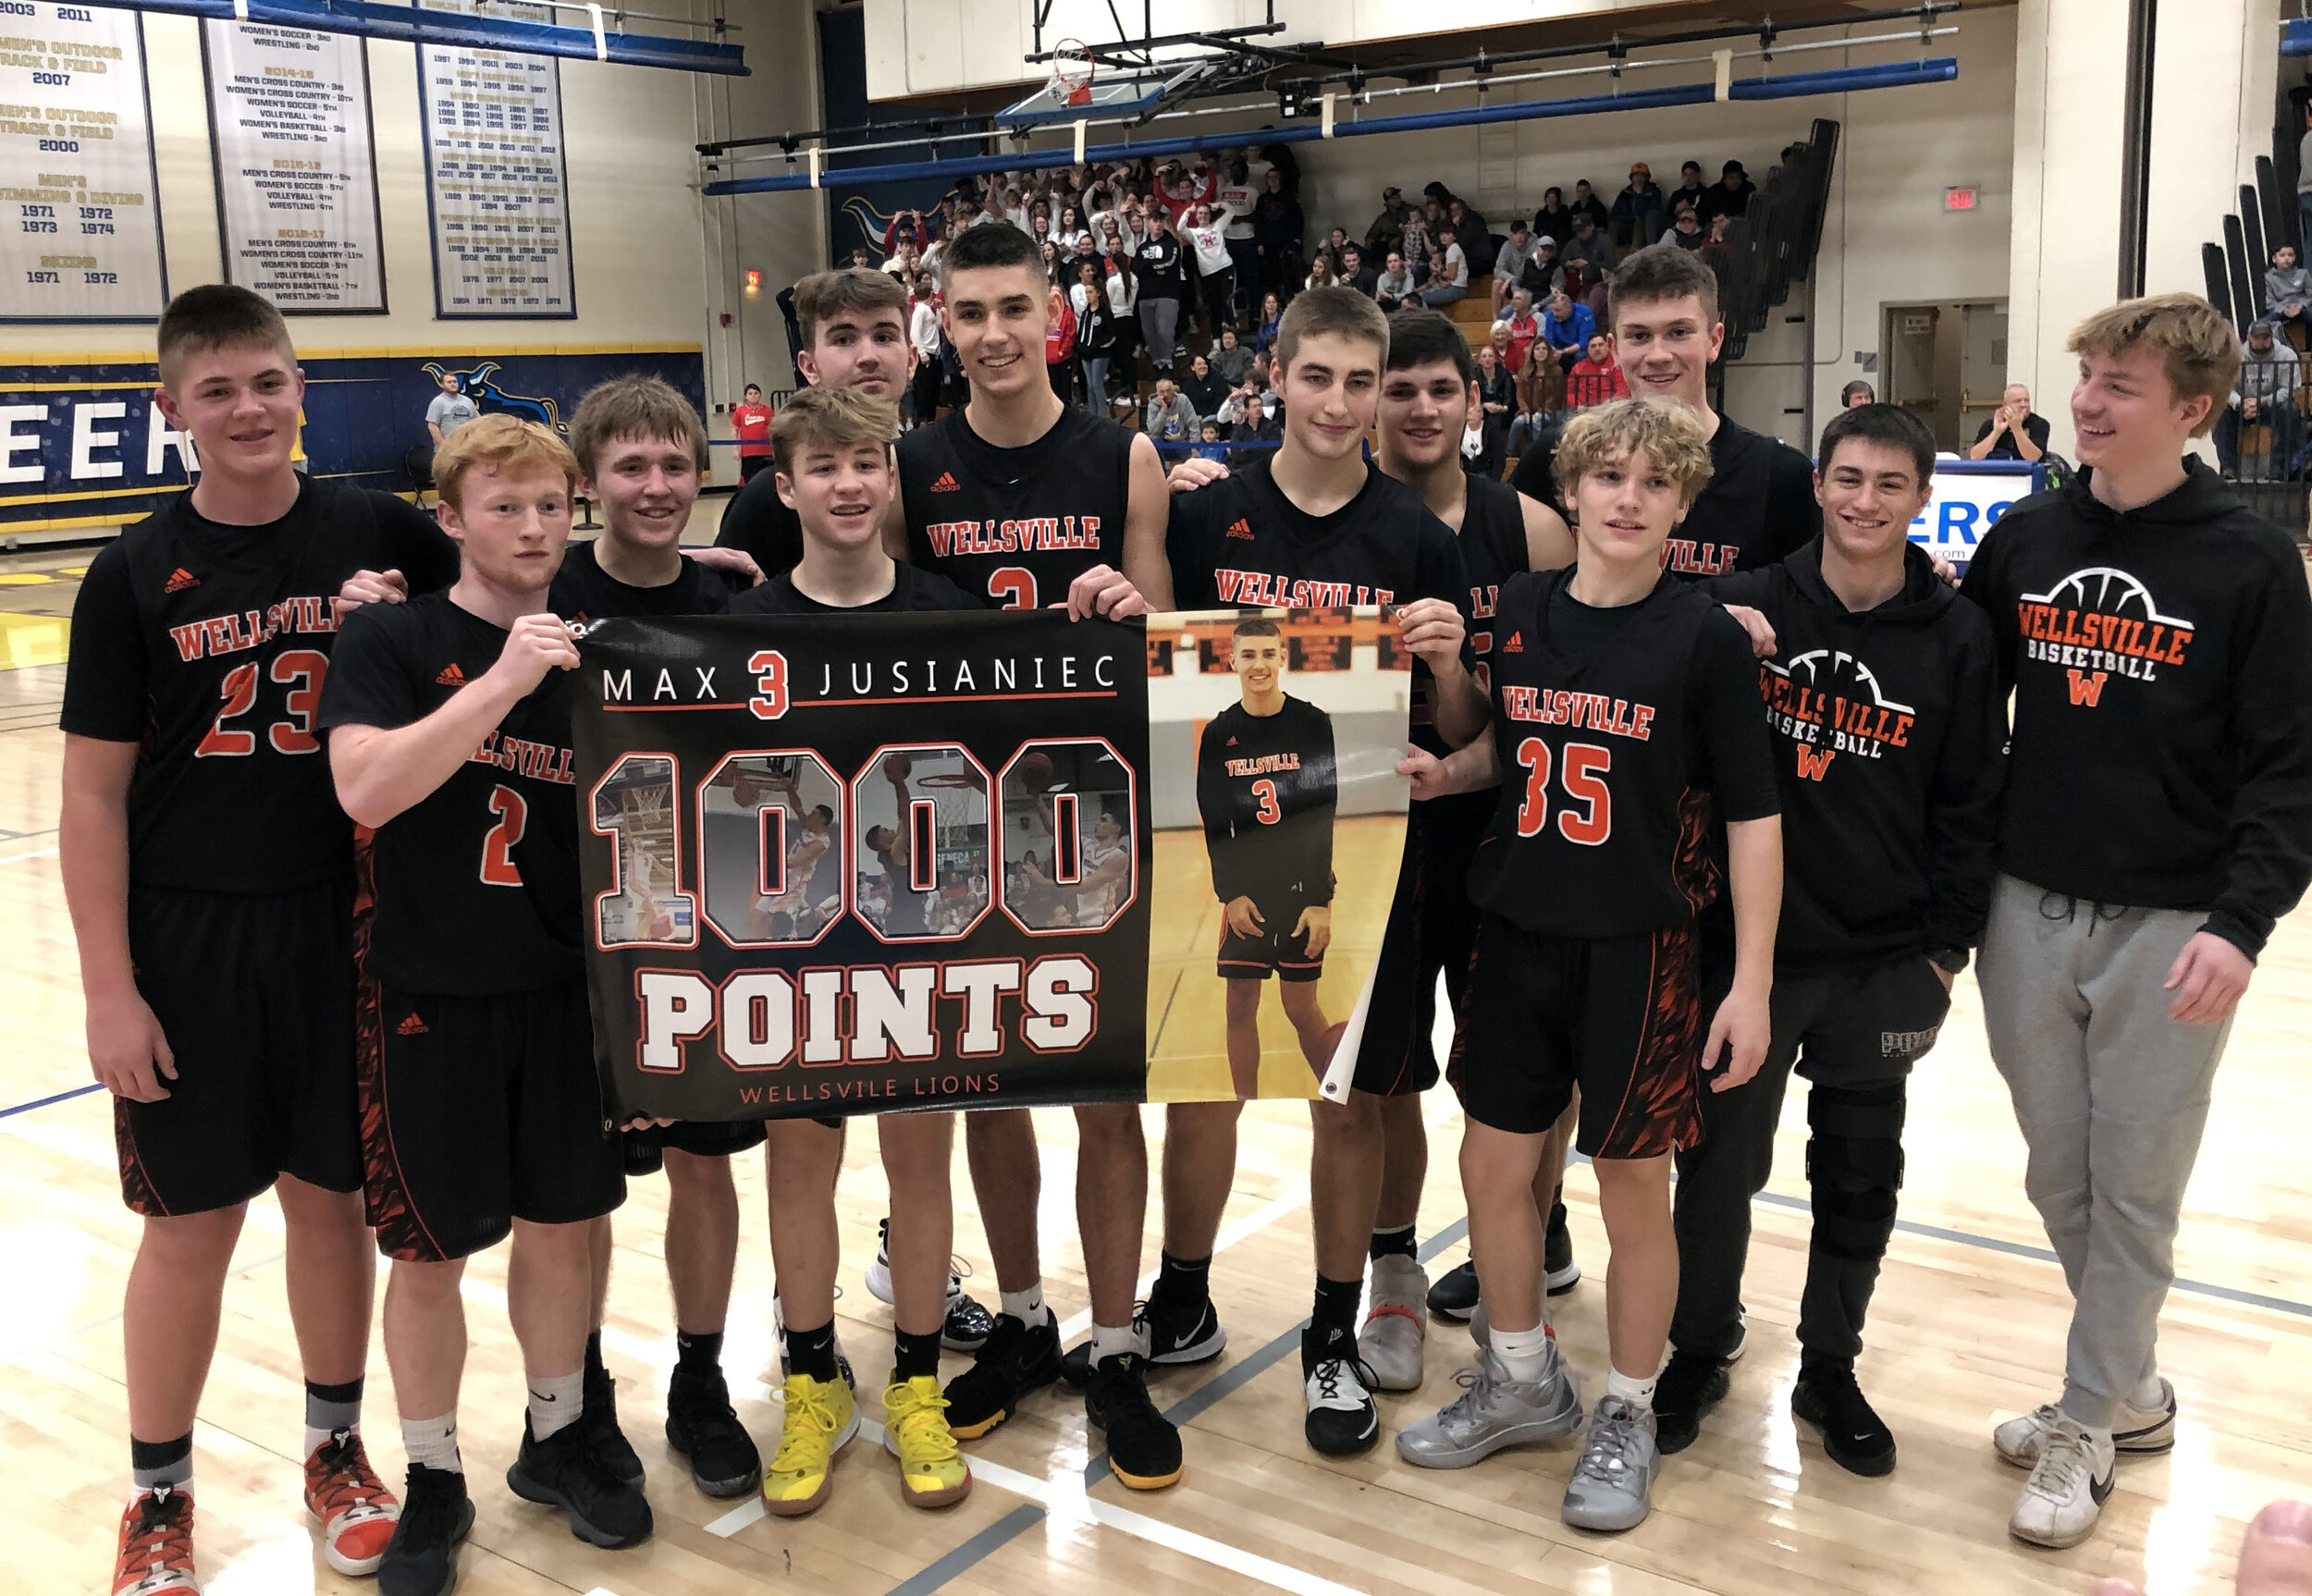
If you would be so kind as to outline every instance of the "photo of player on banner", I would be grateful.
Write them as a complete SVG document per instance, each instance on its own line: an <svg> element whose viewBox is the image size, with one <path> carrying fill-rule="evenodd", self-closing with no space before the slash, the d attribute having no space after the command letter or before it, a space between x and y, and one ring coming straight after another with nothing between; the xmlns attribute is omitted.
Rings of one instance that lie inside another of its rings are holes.
<svg viewBox="0 0 2312 1596"><path fill-rule="evenodd" d="M1150 972L1150 1101L1311 1097L1356 1015L1381 942L1402 849L1408 788L1397 773L1411 694L1410 657L1382 611L1339 609L1155 616L1149 620L1150 752L1156 859Z"/></svg>

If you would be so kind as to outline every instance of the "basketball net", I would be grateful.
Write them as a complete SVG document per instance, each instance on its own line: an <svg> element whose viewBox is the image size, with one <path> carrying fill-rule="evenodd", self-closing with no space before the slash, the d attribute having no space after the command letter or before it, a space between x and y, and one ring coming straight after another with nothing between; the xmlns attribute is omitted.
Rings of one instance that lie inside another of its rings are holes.
<svg viewBox="0 0 2312 1596"><path fill-rule="evenodd" d="M1078 39L1063 40L1055 46L1051 68L1050 88L1051 94L1066 107L1075 108L1089 104L1095 74L1095 62L1084 43Z"/></svg>
<svg viewBox="0 0 2312 1596"><path fill-rule="evenodd" d="M984 819L987 801L983 792L972 776L960 772L943 772L918 778L916 785L933 802L938 845L943 851L964 848L968 827Z"/></svg>

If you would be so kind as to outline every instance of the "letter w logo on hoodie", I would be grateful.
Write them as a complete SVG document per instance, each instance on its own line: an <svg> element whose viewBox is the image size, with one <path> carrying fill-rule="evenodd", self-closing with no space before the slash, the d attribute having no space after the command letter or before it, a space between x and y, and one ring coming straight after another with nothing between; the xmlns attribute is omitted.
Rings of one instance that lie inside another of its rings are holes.
<svg viewBox="0 0 2312 1596"><path fill-rule="evenodd" d="M2097 671L2090 676L2076 668L2068 669L2069 695L2072 706L2097 706L2100 694L2108 679L2108 672Z"/></svg>

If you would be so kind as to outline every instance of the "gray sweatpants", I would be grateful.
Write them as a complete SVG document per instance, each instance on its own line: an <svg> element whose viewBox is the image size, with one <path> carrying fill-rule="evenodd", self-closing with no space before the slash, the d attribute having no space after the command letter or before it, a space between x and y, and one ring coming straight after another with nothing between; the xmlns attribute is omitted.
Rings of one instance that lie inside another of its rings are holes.
<svg viewBox="0 0 2312 1596"><path fill-rule="evenodd" d="M1996 885L1978 966L1990 1053L2007 1083L2028 1148L2026 1185L2075 1297L2060 1408L2084 1427L2109 1429L2120 1403L2154 1369L2158 1316L2173 1278L2172 1240L2208 1111L2212 1079L2231 1025L2180 1024L2168 1016L2167 970L2206 918L2202 912L2097 905L2002 875Z"/></svg>

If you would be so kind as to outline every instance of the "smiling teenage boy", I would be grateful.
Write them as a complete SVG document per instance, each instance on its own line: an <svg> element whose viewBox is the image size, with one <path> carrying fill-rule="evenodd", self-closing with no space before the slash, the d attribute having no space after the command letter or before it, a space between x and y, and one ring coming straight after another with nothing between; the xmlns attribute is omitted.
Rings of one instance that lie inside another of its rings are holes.
<svg viewBox="0 0 2312 1596"><path fill-rule="evenodd" d="M1170 606L1170 582L1163 551L1167 490L1152 442L1114 422L1066 405L1046 381L1041 350L1060 302L1033 239L1009 223L988 223L954 240L943 260L942 326L968 383L968 401L935 423L911 430L898 447L900 501L885 522L888 551L999 608L1067 605L1072 614L1125 616ZM1138 1104L1079 1105L1076 1208L1091 1299L1094 1357L1085 1400L1091 1423L1104 1428L1112 1469L1127 1487L1155 1490L1181 1476L1180 1438L1146 1395L1144 1337L1135 1329L1132 1301L1146 1209L1147 1164ZM970 1440L1003 1422L1026 1393L1052 1381L1061 1370L1056 1316L1043 1301L1037 1222L1040 1164L1027 1111L990 1109L966 1117L967 1154L1002 1298L1002 1312L973 1366L947 1387L953 1432Z"/></svg>
<svg viewBox="0 0 2312 1596"><path fill-rule="evenodd" d="M2025 1179L2074 1298L2060 1398L1997 1428L1998 1455L2033 1471L2010 1520L2011 1534L2035 1545L2068 1548L2091 1535L2118 1457L2171 1449L2177 1404L2154 1356L2159 1310L2173 1276L2172 1243L2230 1023L2276 920L2296 905L2312 873L2312 615L2301 558L2287 537L2255 516L2186 447L2208 431L2238 369L2238 343L2222 315L2200 299L2179 294L2124 301L2079 324L2067 345L2080 359L2071 408L2082 471L2066 487L2021 501L1984 537L1961 590L1991 618L2002 694L2012 690L2014 720L1991 904L1979 968L1986 1033L2030 1152Z"/></svg>
<svg viewBox="0 0 2312 1596"><path fill-rule="evenodd" d="M1579 555L1570 571L1510 578L1501 593L1490 672L1493 733L1444 761L1416 750L1403 766L1421 798L1501 782L1495 816L1470 873L1470 898L1483 916L1456 1041L1467 1119L1460 1163L1486 1318L1475 1382L1449 1406L1398 1434L1399 1455L1423 1467L1465 1467L1506 1446L1565 1434L1580 1423L1581 1404L1543 1316L1544 1225L1531 1196L1548 1135L1580 1088L1578 1147L1592 1158L1614 1257L1606 1307L1611 1369L1560 1511L1574 1528L1623 1531L1644 1520L1660 1461L1652 1401L1679 1284L1669 1196L1671 1156L1701 1135L1700 1072L1726 1064L1713 1089L1733 1089L1757 1071L1768 1043L1772 952L1782 869L1777 794L1748 638L1731 616L1663 570L1662 550L1710 470L1702 427L1683 410L1632 399L1584 413L1568 425L1557 459L1572 495ZM1695 917L1726 886L1731 893L1737 951L1730 988L1699 1045L1704 1001ZM1726 878L1704 841L1716 813L1728 836Z"/></svg>
<svg viewBox="0 0 2312 1596"><path fill-rule="evenodd" d="M1896 1220L1908 1074L1936 1041L1954 979L1981 934L1988 896L2005 727L1988 625L1976 607L1960 601L1908 533L1930 497L1935 446L1924 424L1902 408L1874 405L1839 411L1820 440L1821 536L1781 564L1707 583L1712 596L1764 613L1777 644L1759 669L1787 829L1807 841L1789 856L1776 954L1772 1042L1762 1072L1747 1085L1703 1099L1703 1139L1679 1158L1679 1295L1671 1336L1682 1350L1723 1347L1740 1337L1752 1202L1769 1179L1784 1094L1793 1069L1806 1079L1813 1225L1797 1330L1803 1354L1791 1410L1819 1430L1830 1459L1859 1475L1885 1475L1896 1466L1896 1442L1854 1380L1865 1314ZM1696 1371L1681 1349L1669 1367L1698 1378L1695 1405L1658 1415L1661 1450L1674 1454L1695 1438L1703 1407L1724 1394L1728 1376L1717 1358Z"/></svg>
<svg viewBox="0 0 2312 1596"><path fill-rule="evenodd" d="M576 899L576 824L566 673L579 662L567 625L547 607L568 535L578 463L558 438L536 424L492 414L460 429L436 459L443 528L461 542L461 576L449 592L365 606L349 617L318 714L338 802L371 834L363 863L372 907L365 958L361 1064L367 1207L391 1266L384 1334L410 1466L405 1509L379 1572L382 1596L437 1596L456 1583L456 1549L474 1517L457 1439L457 1409L468 1340L460 1286L469 1257L512 1236L509 1305L529 1393L523 1441L506 1483L518 1496L561 1509L573 1534L601 1547L630 1547L651 1534L652 1513L638 1486L610 1470L585 1422L591 1222L624 1200L620 1143L605 1118L577 939L549 924L547 905Z"/></svg>
<svg viewBox="0 0 2312 1596"><path fill-rule="evenodd" d="M323 1558L343 1575L375 1570L398 1509L367 1464L358 1429L375 1267L362 1213L359 1118L354 1087L353 834L333 795L313 721L336 636L332 598L357 571L389 571L424 590L455 579L456 550L425 515L394 497L302 475L290 465L304 382L279 312L249 289L213 284L172 300L158 325L158 411L198 450L198 482L96 554L76 601L64 698L60 866L79 948L92 1073L111 1093L124 1200L142 1220L122 1320L134 1496L123 1516L114 1589L193 1592L191 1430L217 1332L228 1271L250 1198L275 1189L299 1266L286 1279L305 1388L305 1500L321 1521Z"/></svg>
<svg viewBox="0 0 2312 1596"><path fill-rule="evenodd" d="M1363 440L1375 423L1392 327L1376 304L1350 289L1309 289L1286 312L1276 337L1285 403L1285 439L1274 455L1174 499L1169 543L1174 590L1183 608L1395 605L1403 639L1417 657L1414 717L1453 747L1475 736L1483 720L1483 696L1467 657L1465 610L1472 602L1469 561L1452 529L1432 513L1420 492L1364 459ZM1379 1376L1361 1358L1355 1335L1384 1157L1379 1092L1408 1074L1401 1034L1359 1057L1362 1091L1345 1103L1313 1100L1312 1200L1318 1216L1314 1307L1302 1346L1307 1441L1317 1451L1343 1455L1369 1448L1380 1435L1371 1390ZM1156 1361L1193 1362L1215 1354L1225 1340L1209 1296L1209 1262L1234 1174L1239 1101L1173 1104L1166 1112L1164 1262L1146 1311ZM1322 1074L1330 1059L1303 1042L1310 1067Z"/></svg>

